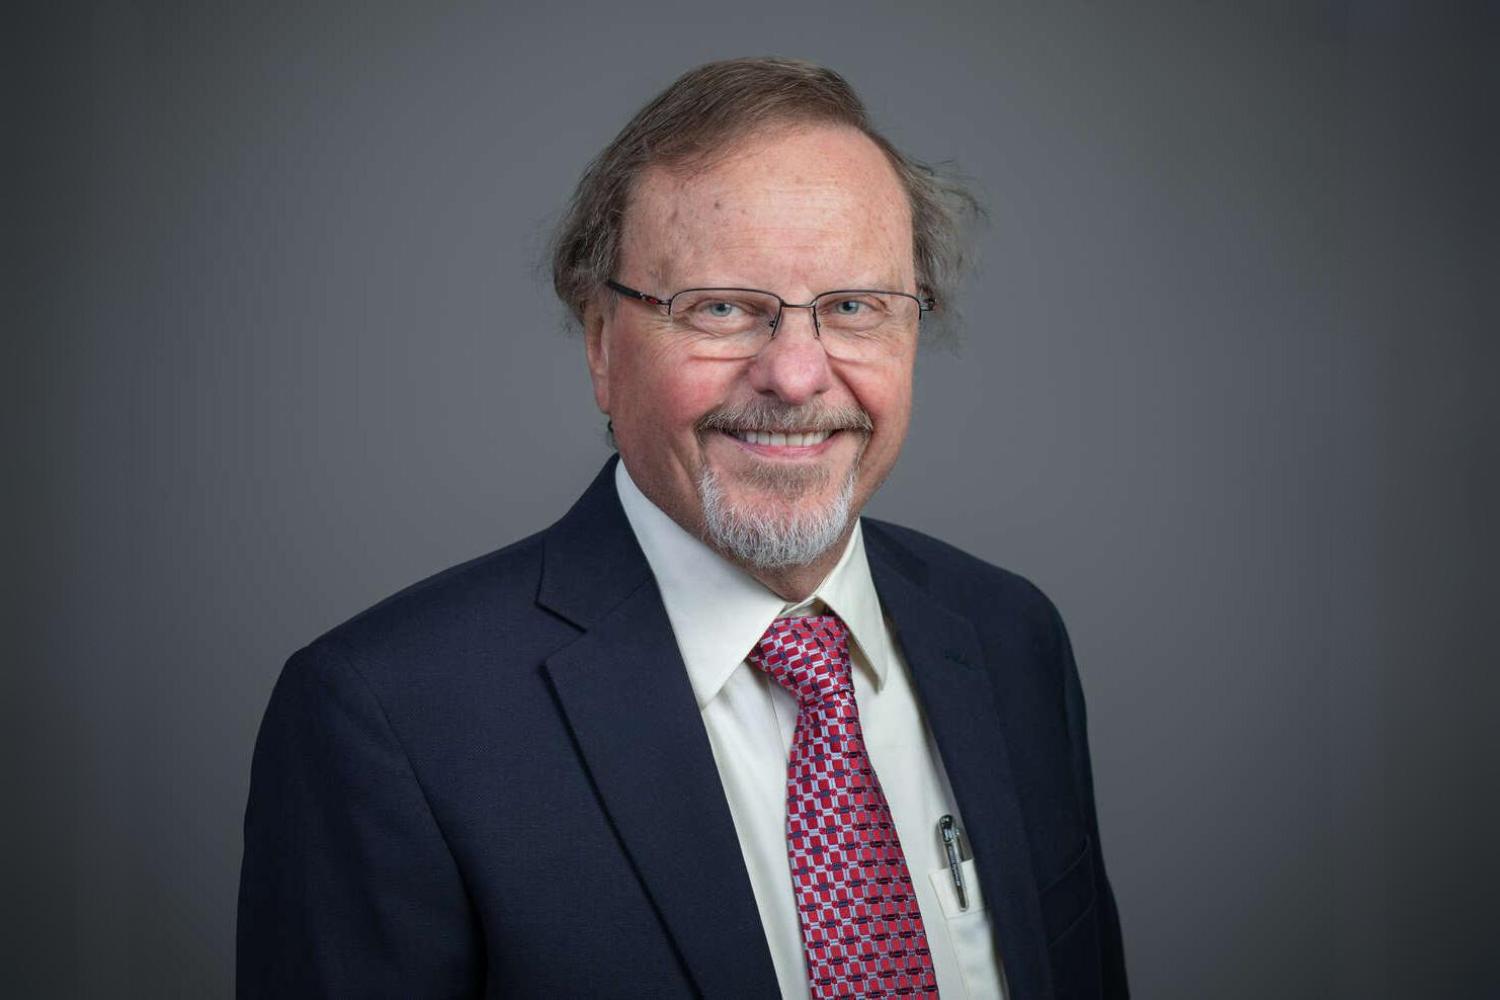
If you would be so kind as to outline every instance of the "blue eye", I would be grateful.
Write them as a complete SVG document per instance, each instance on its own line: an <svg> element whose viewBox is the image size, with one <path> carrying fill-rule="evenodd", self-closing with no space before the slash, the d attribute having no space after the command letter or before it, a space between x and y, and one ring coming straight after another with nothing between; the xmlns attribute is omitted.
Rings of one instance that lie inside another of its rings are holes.
<svg viewBox="0 0 1500 1000"><path fill-rule="evenodd" d="M845 299L836 303L835 307L836 311L843 315L850 316L858 314L862 309L864 305L862 302L852 299Z"/></svg>
<svg viewBox="0 0 1500 1000"><path fill-rule="evenodd" d="M737 307L732 303L721 301L707 303L703 309L710 317L722 319L731 317Z"/></svg>

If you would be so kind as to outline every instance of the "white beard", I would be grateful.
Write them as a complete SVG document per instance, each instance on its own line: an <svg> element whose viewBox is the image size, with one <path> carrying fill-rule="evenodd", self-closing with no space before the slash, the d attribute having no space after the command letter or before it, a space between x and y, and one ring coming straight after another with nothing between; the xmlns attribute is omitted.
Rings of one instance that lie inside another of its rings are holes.
<svg viewBox="0 0 1500 1000"><path fill-rule="evenodd" d="M849 524L857 467L855 462L837 495L828 504L809 510L795 507L797 496L822 485L803 476L780 479L773 473L760 477L759 485L783 493L792 510L768 513L733 504L713 471L705 465L697 484L705 522L705 533L708 544L743 564L763 571L810 564L838 542Z"/></svg>

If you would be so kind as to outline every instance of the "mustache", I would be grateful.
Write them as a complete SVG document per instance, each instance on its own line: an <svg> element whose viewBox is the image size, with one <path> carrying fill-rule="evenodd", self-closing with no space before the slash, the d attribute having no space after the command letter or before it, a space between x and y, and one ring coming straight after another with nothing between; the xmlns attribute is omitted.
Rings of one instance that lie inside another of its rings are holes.
<svg viewBox="0 0 1500 1000"><path fill-rule="evenodd" d="M731 432L757 430L786 433L804 431L826 431L855 430L867 433L873 431L873 422L866 411L857 406L789 406L768 401L755 401L720 407L703 416L696 424L698 432L713 431Z"/></svg>

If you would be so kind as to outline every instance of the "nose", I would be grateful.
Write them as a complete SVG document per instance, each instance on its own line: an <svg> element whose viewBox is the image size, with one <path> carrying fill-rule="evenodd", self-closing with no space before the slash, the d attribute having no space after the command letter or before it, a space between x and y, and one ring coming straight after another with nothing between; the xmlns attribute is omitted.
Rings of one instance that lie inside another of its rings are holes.
<svg viewBox="0 0 1500 1000"><path fill-rule="evenodd" d="M771 395L790 405L800 405L812 400L833 386L833 377L828 357L818 336L810 309L784 309L774 335L752 361L749 371L750 385L759 393Z"/></svg>

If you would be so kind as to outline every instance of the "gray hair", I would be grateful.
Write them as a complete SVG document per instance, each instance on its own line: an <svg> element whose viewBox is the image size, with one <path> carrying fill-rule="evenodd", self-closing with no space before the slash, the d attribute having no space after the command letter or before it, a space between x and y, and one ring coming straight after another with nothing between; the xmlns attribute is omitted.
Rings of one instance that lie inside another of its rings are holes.
<svg viewBox="0 0 1500 1000"><path fill-rule="evenodd" d="M954 327L953 301L957 286L970 261L969 227L985 215L977 199L960 181L902 153L875 129L862 102L842 75L807 61L763 56L712 62L688 71L642 109L585 169L550 245L554 291L580 324L589 301L616 275L626 210L636 181L648 166L682 167L703 164L731 138L743 136L772 123L817 123L849 126L863 133L886 154L909 198L913 232L913 256L919 291L936 300L939 339Z"/></svg>
<svg viewBox="0 0 1500 1000"><path fill-rule="evenodd" d="M764 571L808 565L829 550L840 540L851 521L852 503L859 466L856 461L850 468L839 491L831 501L812 510L799 511L795 507L779 516L737 506L729 497L711 466L705 465L696 483L704 517L703 541L745 565ZM793 477L781 485L794 496L799 483L803 477ZM772 479L785 474L785 470L775 470Z"/></svg>

